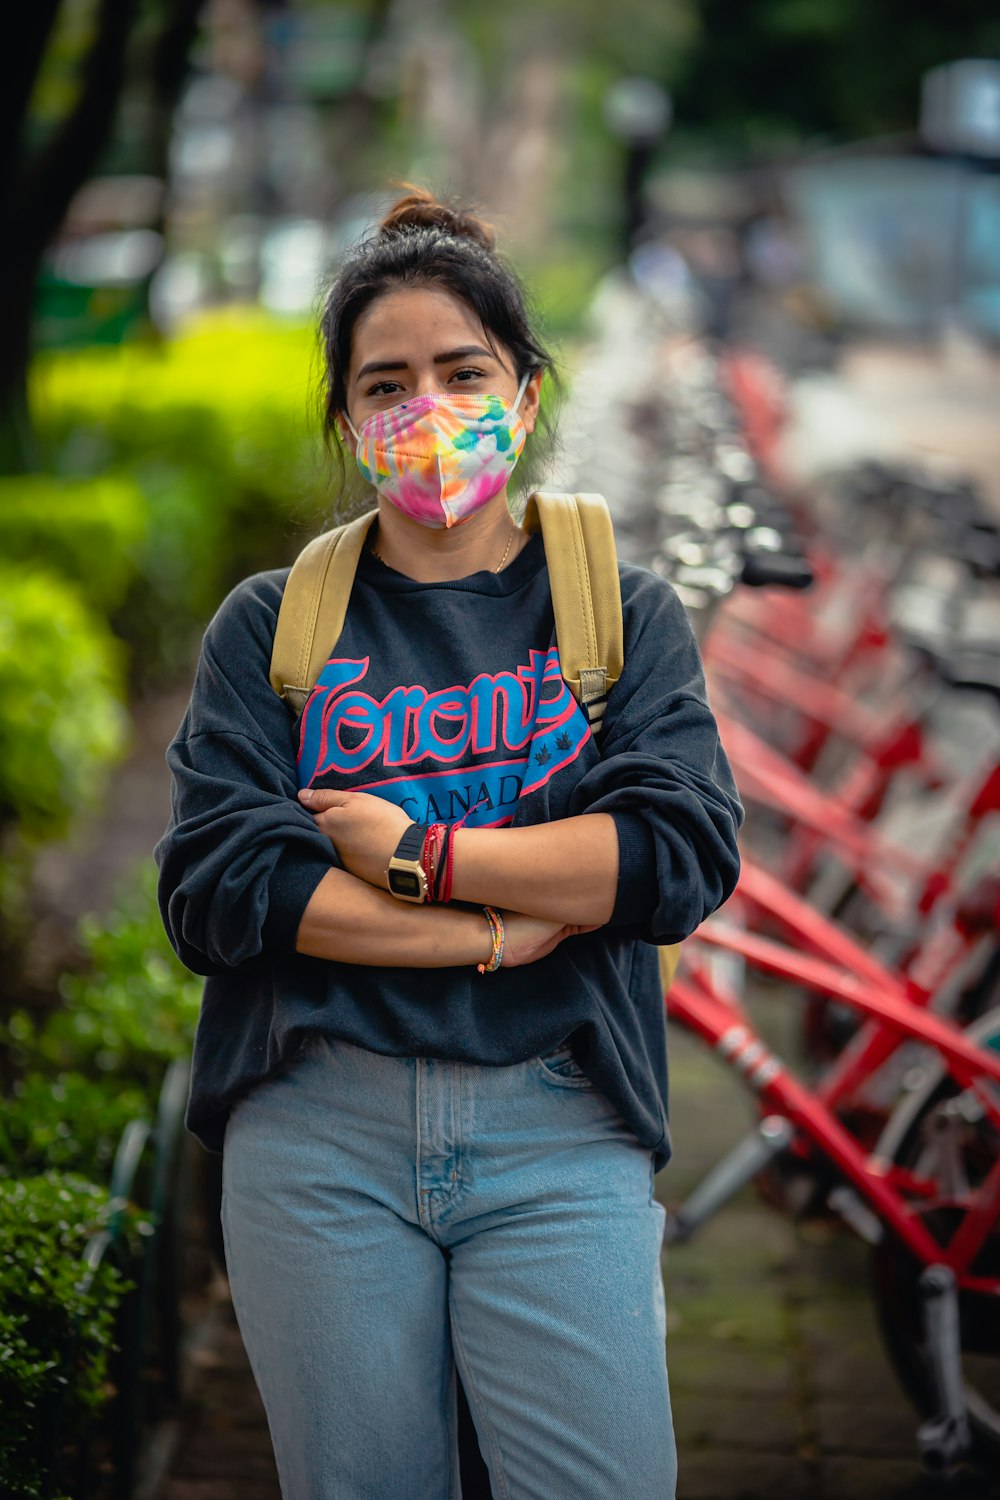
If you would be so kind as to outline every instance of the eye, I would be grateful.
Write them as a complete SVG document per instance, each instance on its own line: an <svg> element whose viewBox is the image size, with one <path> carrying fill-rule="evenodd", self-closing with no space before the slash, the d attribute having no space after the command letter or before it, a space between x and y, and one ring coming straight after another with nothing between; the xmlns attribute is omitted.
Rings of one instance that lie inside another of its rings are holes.
<svg viewBox="0 0 1000 1500"><path fill-rule="evenodd" d="M366 396L372 397L387 394L391 394L402 389L401 385L398 382L390 380L383 380L376 383L365 392Z"/></svg>
<svg viewBox="0 0 1000 1500"><path fill-rule="evenodd" d="M485 377L486 372L475 367L464 367L452 375L451 379L457 380L461 383L466 383L466 377L472 379Z"/></svg>

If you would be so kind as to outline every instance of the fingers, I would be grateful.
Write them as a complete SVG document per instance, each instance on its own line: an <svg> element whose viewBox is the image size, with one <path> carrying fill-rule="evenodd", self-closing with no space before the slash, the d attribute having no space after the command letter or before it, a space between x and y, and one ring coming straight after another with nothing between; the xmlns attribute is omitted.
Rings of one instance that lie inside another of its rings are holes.
<svg viewBox="0 0 1000 1500"><path fill-rule="evenodd" d="M319 812L345 805L350 793L330 788L301 788L298 792L298 798L310 811Z"/></svg>

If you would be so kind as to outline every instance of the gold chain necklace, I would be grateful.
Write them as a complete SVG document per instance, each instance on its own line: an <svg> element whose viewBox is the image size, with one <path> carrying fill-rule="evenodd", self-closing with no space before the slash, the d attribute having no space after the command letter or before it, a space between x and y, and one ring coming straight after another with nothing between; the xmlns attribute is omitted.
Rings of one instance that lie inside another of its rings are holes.
<svg viewBox="0 0 1000 1500"><path fill-rule="evenodd" d="M517 531L516 525L510 532L503 555L499 564L494 571L498 573L502 570L506 562L514 536ZM374 541L370 541L369 545L370 549L374 556L386 566L389 566L376 547Z"/></svg>

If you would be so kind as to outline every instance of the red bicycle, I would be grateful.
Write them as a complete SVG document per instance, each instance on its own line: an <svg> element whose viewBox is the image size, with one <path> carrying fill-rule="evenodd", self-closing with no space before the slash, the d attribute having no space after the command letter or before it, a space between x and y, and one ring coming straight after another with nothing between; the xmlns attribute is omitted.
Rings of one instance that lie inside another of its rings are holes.
<svg viewBox="0 0 1000 1500"><path fill-rule="evenodd" d="M721 1162L668 1221L668 1242L685 1240L740 1187L780 1157L799 1179L812 1179L811 1203L830 1207L875 1247L874 1289L887 1348L904 1386L926 1416L917 1437L928 1468L945 1469L964 1456L994 1463L1000 1453L1000 1010L991 1011L966 1030L913 1000L905 982L846 934L748 860L740 884L741 899L784 930L790 941L779 941L713 917L684 946L682 967L667 996L668 1016L712 1046L759 1095L762 1117L759 1130ZM763 1040L711 954L732 953L752 968L849 1006L863 1017L858 1048L813 1085L796 1078ZM901 1047L916 1043L923 1066L909 1066L903 1094L872 1142L870 1113L853 1108L865 1081Z"/></svg>

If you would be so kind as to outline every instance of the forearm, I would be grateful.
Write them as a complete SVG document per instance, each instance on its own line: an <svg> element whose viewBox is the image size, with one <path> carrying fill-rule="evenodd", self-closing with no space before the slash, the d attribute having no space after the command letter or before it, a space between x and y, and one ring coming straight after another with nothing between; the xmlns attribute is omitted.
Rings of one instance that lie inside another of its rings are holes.
<svg viewBox="0 0 1000 1500"><path fill-rule="evenodd" d="M343 870L331 869L319 882L304 911L296 937L296 951L313 957L360 965L424 968L471 965L490 960L491 939L488 925L481 911L447 907L430 907L403 902Z"/></svg>
<svg viewBox="0 0 1000 1500"><path fill-rule="evenodd" d="M491 905L558 922L585 925L605 925L611 918L616 900L618 877L618 835L613 817L599 812L528 827L504 829L459 829L453 834L453 900Z"/></svg>

